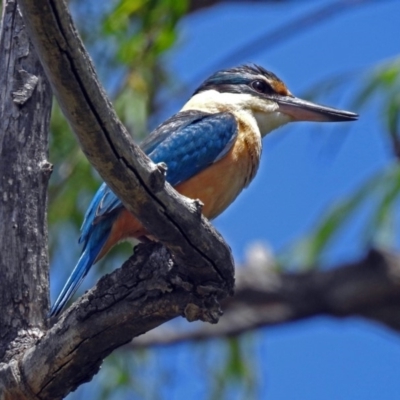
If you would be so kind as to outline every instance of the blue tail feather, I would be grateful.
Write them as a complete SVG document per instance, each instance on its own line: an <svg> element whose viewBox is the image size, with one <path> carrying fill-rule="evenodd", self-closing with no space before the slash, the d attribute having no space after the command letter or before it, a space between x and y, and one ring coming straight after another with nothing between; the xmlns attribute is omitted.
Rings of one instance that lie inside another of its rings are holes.
<svg viewBox="0 0 400 400"><path fill-rule="evenodd" d="M104 235L101 241L97 242L93 248L91 245L91 240L85 247L73 271L69 277L61 292L52 307L49 314L50 317L57 316L62 310L74 294L91 268L107 239L109 235Z"/></svg>
<svg viewBox="0 0 400 400"><path fill-rule="evenodd" d="M67 302L73 295L84 278L88 272L94 260L93 261L88 251L84 251L81 256L71 275L69 277L66 283L50 311L50 317L55 316L59 314L66 304Z"/></svg>

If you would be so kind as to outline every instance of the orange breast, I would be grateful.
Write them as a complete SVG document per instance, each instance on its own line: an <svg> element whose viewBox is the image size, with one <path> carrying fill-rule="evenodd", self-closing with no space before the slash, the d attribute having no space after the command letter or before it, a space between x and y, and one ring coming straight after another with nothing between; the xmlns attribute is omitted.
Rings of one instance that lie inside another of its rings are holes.
<svg viewBox="0 0 400 400"><path fill-rule="evenodd" d="M258 164L254 164L246 148L246 144L238 139L234 146L225 157L210 166L195 176L175 187L178 192L192 199L200 199L204 205L202 212L207 218L212 219L216 217L228 207L248 184L254 175L256 171Z"/></svg>
<svg viewBox="0 0 400 400"><path fill-rule="evenodd" d="M261 153L261 139L259 135L251 130L249 126L239 122L240 128L238 138L230 151L220 160L186 181L179 184L175 187L177 191L187 197L194 199L200 199L204 205L203 209L203 213L208 219L213 219L225 210L234 200L238 195L250 182L253 178L257 170ZM138 238L148 234L142 225L134 216L124 209L120 214L112 229L109 239L99 255L98 259L108 252L109 249L118 242L130 237Z"/></svg>
<svg viewBox="0 0 400 400"><path fill-rule="evenodd" d="M175 187L178 192L190 198L199 199L204 203L203 214L209 219L215 218L227 208L250 182L254 177L257 171L261 154L261 138L258 132L254 131L250 124L238 119L238 126L239 134L234 144L228 153L220 160L207 168L195 176Z"/></svg>

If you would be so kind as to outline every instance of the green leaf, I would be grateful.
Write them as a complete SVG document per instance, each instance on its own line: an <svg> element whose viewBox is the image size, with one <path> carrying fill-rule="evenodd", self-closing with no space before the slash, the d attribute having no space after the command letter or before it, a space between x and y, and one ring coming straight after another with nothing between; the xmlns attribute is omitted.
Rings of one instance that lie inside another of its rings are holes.
<svg viewBox="0 0 400 400"><path fill-rule="evenodd" d="M368 235L365 240L371 240L382 222L387 218L389 208L398 197L400 192L400 168L396 165L370 179L357 190L349 197L340 202L330 211L322 217L322 220L310 235L302 240L293 247L285 258L291 258L296 264L300 264L309 267L317 265L320 258L331 243L338 234L355 214L367 199L376 198L384 198L378 204L368 230Z"/></svg>
<svg viewBox="0 0 400 400"><path fill-rule="evenodd" d="M400 88L400 58L398 57L378 66L368 73L367 74L365 79L366 83L355 97L354 104L356 108L363 106L374 97L373 96L379 93L387 94L391 92L397 92Z"/></svg>

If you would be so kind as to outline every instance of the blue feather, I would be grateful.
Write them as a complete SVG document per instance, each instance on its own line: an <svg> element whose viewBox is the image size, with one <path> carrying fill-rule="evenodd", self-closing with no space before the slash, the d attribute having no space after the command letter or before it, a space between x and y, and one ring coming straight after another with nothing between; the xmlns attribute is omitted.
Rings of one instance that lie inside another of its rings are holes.
<svg viewBox="0 0 400 400"><path fill-rule="evenodd" d="M58 297L51 309L49 315L50 317L58 315L65 306L68 301L73 295L80 285L92 266L106 241L110 233L112 224L111 225L112 220L106 221L102 224L94 225L90 237L85 243L81 256Z"/></svg>
<svg viewBox="0 0 400 400"><path fill-rule="evenodd" d="M155 129L140 145L143 150L155 163L164 162L168 165L166 180L173 186L185 181L220 159L227 153L232 146L237 136L237 123L235 117L229 113L222 113L212 114L196 110L191 110L178 113ZM78 242L83 244L82 254L76 266L53 306L50 312L50 316L58 315L77 289L95 261L110 234L114 222L123 208L123 204L104 182L95 195L86 213L81 229L81 235Z"/></svg>
<svg viewBox="0 0 400 400"><path fill-rule="evenodd" d="M168 136L163 136L161 140L148 155L154 163L165 162L168 167L166 179L173 186L187 180L201 171L223 156L231 147L237 136L237 125L236 120L232 114L228 113L209 114L197 111L201 117L172 131Z"/></svg>

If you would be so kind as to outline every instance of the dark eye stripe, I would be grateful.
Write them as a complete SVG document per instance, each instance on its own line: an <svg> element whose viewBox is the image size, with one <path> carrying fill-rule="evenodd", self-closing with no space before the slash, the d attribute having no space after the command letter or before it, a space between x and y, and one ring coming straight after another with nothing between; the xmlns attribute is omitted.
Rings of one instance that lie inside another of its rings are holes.
<svg viewBox="0 0 400 400"><path fill-rule="evenodd" d="M264 94L270 94L274 93L274 91L272 87L266 82L263 80L255 80L250 83L250 87L254 89L256 92Z"/></svg>

